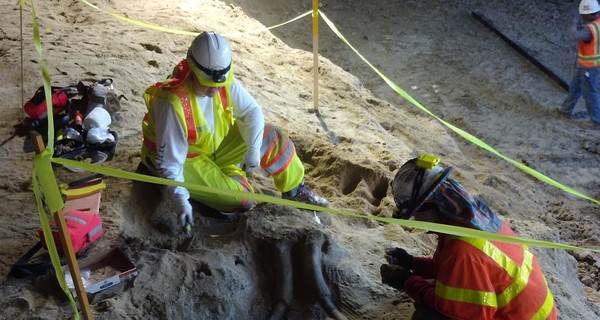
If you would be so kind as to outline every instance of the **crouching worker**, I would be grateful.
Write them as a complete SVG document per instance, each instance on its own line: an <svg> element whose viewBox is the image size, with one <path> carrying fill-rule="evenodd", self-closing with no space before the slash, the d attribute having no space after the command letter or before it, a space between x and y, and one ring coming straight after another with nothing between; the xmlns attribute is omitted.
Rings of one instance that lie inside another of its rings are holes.
<svg viewBox="0 0 600 320"><path fill-rule="evenodd" d="M415 302L416 311L411 319L557 319L557 313L553 298L537 260L527 246L467 237L438 234L437 248L432 258L413 257L401 248L387 249L385 257L388 263L381 266L382 282L407 293ZM462 185L450 177L451 167L445 169L437 164L439 160L431 156L423 156L406 162L398 171L392 183L392 187L398 218L407 219L413 217L417 220L476 229L504 235L515 235L508 225L499 219L484 203L467 192Z"/></svg>
<svg viewBox="0 0 600 320"><path fill-rule="evenodd" d="M172 75L164 82L153 85L145 91L144 98L148 109L142 124L143 142L141 153L142 163L151 174L176 181L196 184L217 189L253 192L252 186L248 183L246 174L257 168L262 169L272 177L275 185L284 198L327 207L327 201L310 191L304 182L304 166L297 156L293 142L271 123L265 124L262 110L255 100L234 77L234 67L231 47L225 38L215 32L203 32L193 40L185 58L175 68ZM226 197L208 193L197 193L182 187L168 187L167 192L179 205L177 211L184 226L193 225L192 207L189 198L221 212L228 213L248 210L252 204L250 200L239 197Z"/></svg>

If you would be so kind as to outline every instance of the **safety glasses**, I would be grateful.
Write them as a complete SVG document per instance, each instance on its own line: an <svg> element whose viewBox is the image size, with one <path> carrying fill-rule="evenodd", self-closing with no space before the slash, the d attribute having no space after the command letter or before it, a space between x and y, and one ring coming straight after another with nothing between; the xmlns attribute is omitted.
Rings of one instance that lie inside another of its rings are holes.
<svg viewBox="0 0 600 320"><path fill-rule="evenodd" d="M419 170L413 181L413 186L410 199L403 201L398 201L401 199L394 198L397 205L393 215L396 218L405 219L409 219L428 199L448 178L453 169L449 167L442 172L437 180L425 191L421 197L418 197L423 184L423 180L425 169L421 168Z"/></svg>
<svg viewBox="0 0 600 320"><path fill-rule="evenodd" d="M485 203L474 197L458 182L453 179L445 179L420 206L424 206L429 208L435 207L438 212L463 226L491 232L497 232L501 226L501 221L488 207ZM418 209L413 212L418 212Z"/></svg>

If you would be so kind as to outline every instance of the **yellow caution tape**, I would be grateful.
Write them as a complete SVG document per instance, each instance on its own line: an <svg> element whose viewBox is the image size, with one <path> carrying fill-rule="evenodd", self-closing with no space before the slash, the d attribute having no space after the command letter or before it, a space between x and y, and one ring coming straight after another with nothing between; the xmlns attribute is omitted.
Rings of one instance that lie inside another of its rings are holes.
<svg viewBox="0 0 600 320"><path fill-rule="evenodd" d="M185 35L195 36L199 34L199 32L193 32L176 29L168 28L153 24L144 22L126 17L122 15L108 11L97 6L93 4L86 0L78 0L78 1L95 9L105 13L123 21L142 27L163 32ZM279 27L287 24L302 18L312 13L309 10L308 12L289 20L285 22L265 29L267 30Z"/></svg>
<svg viewBox="0 0 600 320"><path fill-rule="evenodd" d="M36 167L34 162L34 168L32 174L33 189L36 200L37 207L45 242L58 283L63 292L67 295L74 313L74 319L79 320L80 319L76 303L71 293L66 284L63 271L61 266L61 262L52 233L50 225L42 201L42 197L39 190L41 186L43 191L45 191L41 185L38 182L36 174Z"/></svg>
<svg viewBox="0 0 600 320"><path fill-rule="evenodd" d="M50 161L51 157L51 153L47 149L34 157L34 164L35 172L38 174L46 202L48 207L51 212L55 212L63 208L64 204L58 187L52 166Z"/></svg>
<svg viewBox="0 0 600 320"><path fill-rule="evenodd" d="M47 137L54 137L54 123L53 110L51 94L51 83L48 69L44 59L43 60L41 41L39 33L39 28L36 16L34 4L33 0L30 0L31 6L32 23L33 31L33 40L34 46L40 58L40 62L42 70L43 85L45 93L45 100L47 103L47 112L48 126ZM54 143L53 139L49 139L48 148L52 153L54 149ZM20 3L21 7L25 7L25 0L21 0Z"/></svg>
<svg viewBox="0 0 600 320"><path fill-rule="evenodd" d="M39 194L36 173L45 180L40 183L50 208L62 208L62 201L51 166L49 162L80 168L89 171L137 181L175 186L181 186L193 191L210 193L227 197L235 196L276 204L314 211L326 212L343 216L375 220L387 223L391 223L406 227L459 236L470 237L549 248L572 250L589 250L595 252L600 252L599 250L519 237L506 236L472 229L420 221L402 220L391 218L365 215L332 208L326 208L265 195L237 191L214 189L198 185L128 172L66 159L52 158L53 141L49 141L48 149L52 150L36 156L34 163L34 169L33 178L40 219L45 216ZM432 116L466 139L504 159L537 178L584 198L599 203L595 200L570 188L566 187L515 161L504 156L477 138L447 123L433 114L380 72L355 50L325 15L319 11L327 24L339 37L391 87L402 96L416 106ZM78 0L89 6L107 13L114 17L143 27L166 32L195 36L197 33L166 28L151 24L145 23L103 10L85 0ZM32 3L32 19L34 23L34 43L41 59L42 70L47 101L51 101L50 96L50 80L48 71L42 56L37 22ZM49 129L48 136L54 136L52 117L49 117ZM312 13L308 12L285 23L269 28L270 29L289 23ZM78 314L72 296L68 293L69 298L74 309L77 320ZM51 253L57 255L54 245ZM51 115L51 103L48 107ZM21 0L22 6L25 0Z"/></svg>
<svg viewBox="0 0 600 320"><path fill-rule="evenodd" d="M588 250L600 253L600 249L583 248L564 244L504 235L467 228L420 221L406 220L375 216L370 216L358 213L354 213L343 210L331 208L327 208L280 198L262 194L257 194L240 191L216 189L201 185L183 182L178 182L173 180L140 174L67 159L57 158L53 158L52 162L71 167L76 167L91 172L132 180L150 183L173 186L182 186L191 191L214 194L219 196L247 198L259 202L265 202L302 209L330 213L350 217L375 220L383 222L396 224L404 227L413 228L452 235L485 239L525 245L558 249L575 250Z"/></svg>
<svg viewBox="0 0 600 320"><path fill-rule="evenodd" d="M73 316L75 320L79 320L80 318L76 302L66 284L60 260L44 207L42 201L42 197L39 190L40 186L43 191L47 206L52 213L63 208L64 204L60 195L54 173L50 161L54 148L54 143L53 139L49 139L48 146L43 152L35 155L32 173L32 178L33 188L44 238L55 274L60 287L67 296L73 311ZM34 1L30 0L33 32L33 42L40 59L45 97L47 104L48 126L47 137L54 137L54 128L53 109L51 95L51 83L48 69L42 54L42 49L35 9ZM25 0L20 0L21 9L26 6ZM40 185L37 179L38 175L40 178Z"/></svg>
<svg viewBox="0 0 600 320"><path fill-rule="evenodd" d="M283 26L300 19L313 13L311 10L310 10L300 15L285 22L269 27L267 27L267 30L269 30L277 28Z"/></svg>
<svg viewBox="0 0 600 320"><path fill-rule="evenodd" d="M103 12L116 18L132 24L137 25L142 27L159 31L164 32L179 34L186 35L190 35L194 36L198 35L198 32L191 32L168 28L152 24L143 22L133 19L126 17L122 15L105 10L93 4L86 0L78 0L81 2L95 9Z"/></svg>
<svg viewBox="0 0 600 320"><path fill-rule="evenodd" d="M394 90L408 101L437 120L456 133L467 140L508 162L524 172L543 182L584 199L600 205L600 201L589 196L577 190L562 184L517 161L502 154L478 138L455 126L445 121L434 114L422 105L396 84L377 69L352 46L327 16L319 9L317 13L310 10L305 13L283 23L266 28L270 30L287 24L309 15L318 16L320 14L331 30L345 43ZM147 28L159 31L187 35L196 35L198 33L167 28L131 19L121 15L104 10L86 0L78 0L81 2L95 9L127 22Z"/></svg>
<svg viewBox="0 0 600 320"><path fill-rule="evenodd" d="M600 201L590 197L574 189L564 185L517 161L505 156L478 138L451 124L438 117L422 105L401 88L383 74L356 50L346 39L331 21L327 17L321 10L320 12L322 17L333 32L345 43L395 91L408 101L440 122L462 137L474 144L505 160L526 173L536 178L541 181L556 187L567 192L600 205Z"/></svg>

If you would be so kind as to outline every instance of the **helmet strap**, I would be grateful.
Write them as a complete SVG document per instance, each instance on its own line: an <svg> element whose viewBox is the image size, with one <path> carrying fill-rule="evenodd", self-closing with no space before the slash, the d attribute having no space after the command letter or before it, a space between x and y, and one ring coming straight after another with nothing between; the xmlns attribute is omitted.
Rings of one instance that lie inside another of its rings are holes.
<svg viewBox="0 0 600 320"><path fill-rule="evenodd" d="M231 64L225 68L223 69L217 70L213 69L209 69L200 65L192 56L192 59L197 68L199 69L203 72L211 77L214 82L219 83L225 82L227 79L226 75L229 71L231 67Z"/></svg>

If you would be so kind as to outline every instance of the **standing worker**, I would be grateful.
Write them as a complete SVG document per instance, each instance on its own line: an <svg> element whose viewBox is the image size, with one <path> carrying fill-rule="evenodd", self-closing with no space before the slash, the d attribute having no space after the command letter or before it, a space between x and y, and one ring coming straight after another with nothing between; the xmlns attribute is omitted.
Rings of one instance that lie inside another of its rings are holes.
<svg viewBox="0 0 600 320"><path fill-rule="evenodd" d="M457 319L558 319L554 301L536 257L525 245L458 236L439 234L437 248L432 258L414 257L401 248L387 249L385 257L388 263L381 266L382 282L407 293L415 302L416 310L412 320ZM510 236L515 235L506 223L500 220L483 202L469 194L460 183L450 178L451 167L445 169L438 165L439 159L425 154L406 163L399 169L392 183L392 189L399 217L406 220L413 216L416 220L475 229Z"/></svg>
<svg viewBox="0 0 600 320"><path fill-rule="evenodd" d="M587 128L600 129L600 95L598 87L598 79L600 75L600 6L597 0L582 0L579 6L578 13L574 15L570 30L572 37L578 41L577 63L567 96L559 109L559 113L568 118L577 118L574 113L575 105L583 93L586 107L590 120L581 124L582 128ZM580 15L584 22L581 23Z"/></svg>
<svg viewBox="0 0 600 320"><path fill-rule="evenodd" d="M193 40L185 58L175 68L172 75L164 82L155 84L146 90L144 97L148 110L142 123L143 141L141 152L142 163L152 174L177 181L191 183L218 189L254 192L245 175L258 167L270 175L283 198L321 206L328 206L327 200L311 192L304 181L304 166L297 156L293 142L271 123L265 124L262 110L255 100L234 77L234 67L231 47L225 38L214 32L202 32ZM167 188L167 193L174 198L182 225L186 227L194 224L190 198L224 213L242 212L249 209L253 203L248 199L197 192L179 186Z"/></svg>

